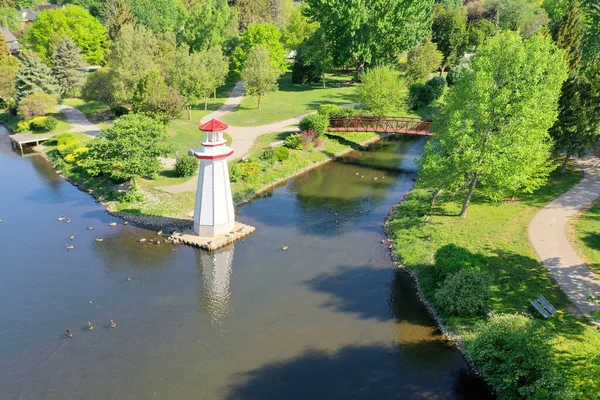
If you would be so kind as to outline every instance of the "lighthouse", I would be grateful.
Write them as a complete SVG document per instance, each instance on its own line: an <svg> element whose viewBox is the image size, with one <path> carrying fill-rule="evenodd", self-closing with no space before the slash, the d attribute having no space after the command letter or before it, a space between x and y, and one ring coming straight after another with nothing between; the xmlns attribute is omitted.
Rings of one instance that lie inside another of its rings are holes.
<svg viewBox="0 0 600 400"><path fill-rule="evenodd" d="M233 155L233 149L227 146L227 143L223 136L223 131L227 129L227 125L215 119L212 119L198 128L204 133L204 141L201 143L203 147L192 154L200 161L199 174L194 215L194 222L193 229L195 234L202 237L214 237L230 233L234 229L235 223L234 209L227 162L227 158Z"/></svg>

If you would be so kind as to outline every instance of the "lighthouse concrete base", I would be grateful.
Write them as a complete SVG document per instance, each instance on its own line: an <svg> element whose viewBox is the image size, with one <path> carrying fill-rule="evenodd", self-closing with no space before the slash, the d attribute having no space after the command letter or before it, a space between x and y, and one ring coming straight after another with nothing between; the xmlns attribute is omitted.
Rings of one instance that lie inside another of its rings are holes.
<svg viewBox="0 0 600 400"><path fill-rule="evenodd" d="M192 229L188 229L182 233L176 233L167 238L175 243L184 244L210 251L226 246L249 235L255 231L255 227L254 227L237 222L235 222L233 228L217 236L199 236L194 233Z"/></svg>

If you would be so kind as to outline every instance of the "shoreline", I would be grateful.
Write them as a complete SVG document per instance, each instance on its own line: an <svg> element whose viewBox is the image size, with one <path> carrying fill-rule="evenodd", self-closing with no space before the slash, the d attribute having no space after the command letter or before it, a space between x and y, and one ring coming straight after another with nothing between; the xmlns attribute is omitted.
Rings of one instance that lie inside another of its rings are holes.
<svg viewBox="0 0 600 400"><path fill-rule="evenodd" d="M398 203L390 208L383 224L383 231L387 238L388 246L390 253L390 257L395 268L403 270L410 276L414 283L415 292L419 300L424 307L429 315L433 320L436 326L440 329L442 338L457 349L473 373L483 379L493 392L497 395L493 388L485 378L478 365L468 358L466 354L464 343L461 337L457 335L450 329L431 302L426 298L419 279L417 272L412 269L405 266L398 257L395 251L396 247L392 238L389 225L390 218L395 212L398 206L403 203L406 197L410 195L412 190L408 190Z"/></svg>
<svg viewBox="0 0 600 400"><path fill-rule="evenodd" d="M180 218L156 215L138 215L116 210L112 208L110 204L94 194L94 190L82 186L64 174L43 150L35 153L41 155L52 167L57 174L77 188L91 196L96 202L102 205L108 214L143 228L152 229L161 228L171 228L175 227L183 230L192 226L193 218ZM310 165L294 173L287 175L264 186L234 203L236 209L256 199L263 193L277 186L314 169L318 168L347 154L358 149L350 147L333 155L328 158ZM359 147L363 148L393 135L388 133L357 143ZM11 131L6 127L9 132Z"/></svg>

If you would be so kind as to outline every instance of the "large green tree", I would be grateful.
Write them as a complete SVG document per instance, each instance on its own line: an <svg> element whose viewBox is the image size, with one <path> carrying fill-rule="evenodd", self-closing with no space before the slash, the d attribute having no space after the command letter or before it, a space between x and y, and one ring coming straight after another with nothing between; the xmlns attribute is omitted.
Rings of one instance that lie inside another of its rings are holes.
<svg viewBox="0 0 600 400"><path fill-rule="evenodd" d="M446 96L448 107L434 119L433 131L437 134L429 140L419 164L419 178L422 185L454 192L467 189L460 215L464 217L476 186L481 194L491 199L499 200L518 191L531 191L544 184L551 168L548 162L552 146L548 131L557 117L557 104L561 87L568 75L563 51L558 49L549 37L537 35L525 40L516 32L504 32L489 40L479 50L472 62L471 69L466 71Z"/></svg>
<svg viewBox="0 0 600 400"><path fill-rule="evenodd" d="M188 45L192 51L201 51L218 45L223 46L227 40L233 37L237 34L237 16L234 9L229 6L226 0L210 0L197 5L192 9L186 18L182 29L177 33L180 40Z"/></svg>
<svg viewBox="0 0 600 400"><path fill-rule="evenodd" d="M147 116L136 114L130 114L122 117L110 127L102 130L100 135L87 143L88 151L79 164L92 176L105 175L117 181L124 181L131 180L137 177L144 177L153 178L162 167L159 157L167 156L172 149L165 142L168 137L165 126L159 122Z"/></svg>
<svg viewBox="0 0 600 400"><path fill-rule="evenodd" d="M319 24L311 21L305 14L306 4L300 3L294 10L292 14L288 26L283 30L282 41L283 45L286 50L297 50L300 45L311 37L318 28Z"/></svg>
<svg viewBox="0 0 600 400"><path fill-rule="evenodd" d="M155 57L157 48L156 39L152 33L142 27L134 27L126 24L121 30L117 38L112 43L106 58L107 63L105 67L91 75L83 89L82 93L85 99L105 101L112 105L126 104L131 102L135 90L140 80L146 76L150 70L156 67Z"/></svg>
<svg viewBox="0 0 600 400"><path fill-rule="evenodd" d="M356 67L357 73L361 72L367 63L376 64L393 63L399 53L412 49L431 32L431 19L433 0L374 0L370 1L358 0L305 0L309 7L304 11L312 20L319 23L325 33L327 39L331 45L333 58L336 65L352 65Z"/></svg>
<svg viewBox="0 0 600 400"><path fill-rule="evenodd" d="M448 8L442 5L436 5L435 10L432 28L432 40L437 46L438 50L442 52L443 56L442 67L440 73L442 75L447 66L456 66L464 54L468 43L467 28L467 16L466 9L462 7L452 8Z"/></svg>
<svg viewBox="0 0 600 400"><path fill-rule="evenodd" d="M55 40L63 36L67 36L74 40L78 47L82 49L85 60L91 64L100 64L104 59L104 53L109 44L106 34L106 28L86 10L78 6L71 5L63 8L40 12L27 31L23 38L25 45L37 53L42 60L47 62L51 60Z"/></svg>
<svg viewBox="0 0 600 400"><path fill-rule="evenodd" d="M180 27L181 22L183 15L183 7L180 2L173 0L128 0L130 8L140 24L154 32L170 32L174 31Z"/></svg>
<svg viewBox="0 0 600 400"><path fill-rule="evenodd" d="M58 95L59 89L55 79L49 67L42 62L36 54L30 51L25 51L21 53L21 60L16 77L17 99L18 101L36 92L41 92L53 95Z"/></svg>
<svg viewBox="0 0 600 400"><path fill-rule="evenodd" d="M137 19L131 10L126 0L107 0L102 10L102 15L104 23L108 30L108 35L111 40L115 40L118 36L122 28L126 25L134 25L137 23Z"/></svg>
<svg viewBox="0 0 600 400"><path fill-rule="evenodd" d="M172 120L179 117L185 105L185 99L176 88L168 87L159 71L155 70L150 70L146 76L139 81L133 96L132 107L133 112L146 115L166 125Z"/></svg>
<svg viewBox="0 0 600 400"><path fill-rule="evenodd" d="M408 53L406 65L406 74L410 83L423 83L428 80L432 72L440 67L443 59L443 55L437 48L436 44L430 41L424 42Z"/></svg>
<svg viewBox="0 0 600 400"><path fill-rule="evenodd" d="M191 119L191 108L198 103L200 99L204 99L204 108L207 109L208 100L211 94L215 92L217 87L222 86L228 73L228 59L224 56L220 47L216 47L201 52L189 54L187 47L182 47L174 58L170 72L168 81L173 87L177 88L182 95L186 97L186 108L188 112L188 119Z"/></svg>
<svg viewBox="0 0 600 400"><path fill-rule="evenodd" d="M532 36L548 23L549 19L547 13L541 8L539 0L486 0L484 4L488 13L495 15L499 28L506 30L518 31L526 38Z"/></svg>
<svg viewBox="0 0 600 400"><path fill-rule="evenodd" d="M15 81L19 65L19 61L15 56L11 56L5 41L0 41L0 99L6 102L12 99L17 95Z"/></svg>
<svg viewBox="0 0 600 400"><path fill-rule="evenodd" d="M59 93L62 95L73 94L82 86L85 81L85 61L80 49L71 38L65 36L58 41L54 51L52 63L52 73L56 80L59 87Z"/></svg>
<svg viewBox="0 0 600 400"><path fill-rule="evenodd" d="M258 99L258 108L260 110L261 98L266 95L277 90L277 78L281 75L281 71L274 65L270 57L268 48L263 45L259 45L252 48L241 74L241 77L246 93L251 96L256 96Z"/></svg>
<svg viewBox="0 0 600 400"><path fill-rule="evenodd" d="M274 66L283 72L288 68L285 59L285 51L281 42L281 31L274 25L269 23L251 24L241 37L239 46L235 48L232 58L232 66L235 73L239 74L244 67L247 58L253 47L261 45L267 48L270 57Z"/></svg>
<svg viewBox="0 0 600 400"><path fill-rule="evenodd" d="M11 7L0 7L0 26L1 26L13 32L18 31L22 29L21 18L18 11Z"/></svg>

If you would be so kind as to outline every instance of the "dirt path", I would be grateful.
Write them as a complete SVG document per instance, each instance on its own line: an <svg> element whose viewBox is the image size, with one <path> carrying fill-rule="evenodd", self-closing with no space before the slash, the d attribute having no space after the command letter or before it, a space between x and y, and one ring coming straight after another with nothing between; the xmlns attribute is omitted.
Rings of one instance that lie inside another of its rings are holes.
<svg viewBox="0 0 600 400"><path fill-rule="evenodd" d="M589 317L589 312L597 308L595 303L587 300L587 297L600 295L600 281L576 254L569 244L565 231L568 221L578 212L600 197L600 160L595 157L588 157L577 162L584 172L584 177L580 183L564 194L550 203L534 216L529 225L529 237L532 245L545 266L571 301L581 313Z"/></svg>

